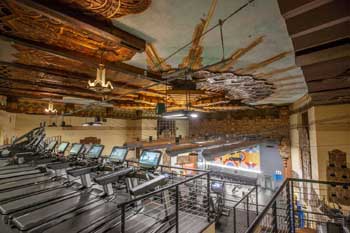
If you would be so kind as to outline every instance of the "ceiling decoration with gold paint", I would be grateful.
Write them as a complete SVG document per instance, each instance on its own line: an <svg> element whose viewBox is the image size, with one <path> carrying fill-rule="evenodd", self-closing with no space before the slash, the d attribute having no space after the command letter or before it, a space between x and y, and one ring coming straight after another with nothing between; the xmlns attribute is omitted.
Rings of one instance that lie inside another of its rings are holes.
<svg viewBox="0 0 350 233"><path fill-rule="evenodd" d="M0 3L1 15L0 32L4 34L51 45L74 51L78 51L91 56L100 56L101 50L105 50L105 59L112 61L124 61L129 60L135 55L136 51L121 45L121 39L115 38L108 38L91 29L74 24L52 17L22 6L15 1L3 1Z"/></svg>
<svg viewBox="0 0 350 233"><path fill-rule="evenodd" d="M152 110L159 103L166 103L169 111L183 109L188 105L193 109L199 111L222 111L261 107L270 104L283 104L290 103L304 94L306 89L301 71L296 67L289 38L276 4L271 0L262 2L258 0L223 25L224 52L221 47L220 34L217 28L206 34L207 30L247 1L187 0L155 1L143 0L0 0L0 94L8 97L59 101L70 104L94 101L101 101L101 106L107 104L119 108L131 110ZM108 94L103 95L87 89L87 81L96 78L96 68L100 62L106 65L106 79L112 83L115 88ZM173 56L168 56L190 41L189 45Z"/></svg>
<svg viewBox="0 0 350 233"><path fill-rule="evenodd" d="M212 79L199 78L197 87L201 90L210 90L220 93L226 93L226 101L242 97L242 90L236 89L235 85L225 85L230 82L230 78L224 83L225 77L231 76L243 80L252 77L247 85L252 85L252 80L260 87L255 96L251 90L251 95L246 95L241 99L243 103L247 103L255 105L266 104L287 104L293 102L305 94L307 90L301 70L296 66L293 53L293 47L279 11L278 4L274 0L262 1L256 1L228 20L222 25L224 52L221 45L220 27L212 28L235 10L247 2L243 0L235 1L198 0L189 1L175 0L170 3L159 1L153 2L149 9L142 14L134 16L127 16L113 22L116 26L128 28L134 28L134 33L148 40L146 47L146 53L136 55L129 63L143 67L147 66L151 70L162 73L169 73L183 69L187 69L193 72L200 71L206 71L208 77L214 76L221 81L214 84ZM163 22L155 27L151 22ZM195 80L198 75L192 75ZM266 86L261 86L261 83L266 83ZM189 42L188 46L182 47ZM184 49L178 51L179 47ZM137 27L142 23L142 27Z"/></svg>
<svg viewBox="0 0 350 233"><path fill-rule="evenodd" d="M127 15L132 14L136 14L141 13L149 7L152 1L150 0L58 0L61 2L71 5L75 8L82 10L87 14L95 14L100 15L106 18L118 18Z"/></svg>

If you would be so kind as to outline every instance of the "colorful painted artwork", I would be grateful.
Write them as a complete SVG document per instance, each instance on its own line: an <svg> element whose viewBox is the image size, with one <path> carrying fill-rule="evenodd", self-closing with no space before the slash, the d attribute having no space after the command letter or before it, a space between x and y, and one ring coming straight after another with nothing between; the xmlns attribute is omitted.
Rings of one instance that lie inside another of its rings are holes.
<svg viewBox="0 0 350 233"><path fill-rule="evenodd" d="M218 157L215 158L215 163L216 163L232 167L236 167L249 169L256 170L260 170L260 150L259 145L256 145L237 151Z"/></svg>

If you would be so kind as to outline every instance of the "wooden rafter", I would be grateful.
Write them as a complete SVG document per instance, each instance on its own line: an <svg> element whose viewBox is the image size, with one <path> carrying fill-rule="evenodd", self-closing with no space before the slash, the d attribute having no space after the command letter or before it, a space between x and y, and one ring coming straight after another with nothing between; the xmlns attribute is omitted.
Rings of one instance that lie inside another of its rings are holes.
<svg viewBox="0 0 350 233"><path fill-rule="evenodd" d="M251 43L246 47L245 48L241 48L237 50L230 55L229 59L222 63L210 68L210 71L217 72L225 72L232 68L234 64L238 61L238 59L245 55L245 54L254 48L258 45L263 42L263 36L260 36Z"/></svg>
<svg viewBox="0 0 350 233"><path fill-rule="evenodd" d="M55 56L63 57L69 60L77 61L82 62L88 66L93 67L97 67L101 60L95 57L89 56L78 51L73 51L59 47L25 39L7 35L0 35L0 39L21 45L30 48L40 50ZM160 75L152 72L148 72L145 76L146 70L124 63L118 62L111 62L105 61L106 70L107 69L126 74L139 77L153 81L158 82L163 80Z"/></svg>
<svg viewBox="0 0 350 233"><path fill-rule="evenodd" d="M218 0L212 0L207 16L205 19L201 19L200 23L196 25L193 35L192 41L192 45L187 56L183 59L183 61L179 66L179 68L184 68L199 69L202 65L202 57L201 57L203 50L203 46L202 48L201 43L203 39L203 34L206 30L212 17L216 7L217 1Z"/></svg>
<svg viewBox="0 0 350 233"><path fill-rule="evenodd" d="M0 66L6 66L11 67L29 72L34 72L32 71L39 72L54 76L53 77L53 79L48 79L48 81L52 81L69 82L67 83L73 82L74 85L74 80L80 84L80 87L83 83L80 81L88 82L86 81L91 80L95 78L95 77L87 75L87 74L72 72L60 70L59 69L43 67L31 65L16 63L12 63L8 62L0 61ZM120 88L126 89L130 89L132 90L141 88L141 86L139 86L128 83L117 81L111 81L115 87ZM164 96L165 94L161 92L155 90L149 89L147 89L142 91L142 93L148 93L154 95L160 96ZM45 79L45 75L41 75L41 80ZM85 84L82 86L86 86Z"/></svg>
<svg viewBox="0 0 350 233"><path fill-rule="evenodd" d="M158 52L152 43L148 43L146 46L146 50L145 50L147 58L146 60L148 65L148 69L149 69L155 72L164 72L168 71L172 68L169 64L165 62L163 58L161 57L160 56Z"/></svg>
<svg viewBox="0 0 350 233"><path fill-rule="evenodd" d="M242 75L246 74L250 74L255 72L257 70L267 66L291 54L291 51L287 51L278 54L262 61L262 62L252 64L247 66L248 67L237 69L235 72Z"/></svg>
<svg viewBox="0 0 350 233"><path fill-rule="evenodd" d="M292 66L291 66L279 69L276 69L270 72L266 73L259 73L254 76L257 78L262 78L267 79L272 77L278 74L280 74L288 71L293 70L297 68L298 67L294 65Z"/></svg>

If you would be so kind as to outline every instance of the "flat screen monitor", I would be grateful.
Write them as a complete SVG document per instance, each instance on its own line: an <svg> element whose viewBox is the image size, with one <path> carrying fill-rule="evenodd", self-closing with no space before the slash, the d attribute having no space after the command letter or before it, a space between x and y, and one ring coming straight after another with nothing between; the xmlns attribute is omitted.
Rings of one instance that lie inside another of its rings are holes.
<svg viewBox="0 0 350 233"><path fill-rule="evenodd" d="M125 147L113 147L112 151L109 158L111 160L109 161L116 162L124 162L125 159L127 155L128 151L129 150Z"/></svg>
<svg viewBox="0 0 350 233"><path fill-rule="evenodd" d="M69 154L75 156L79 154L80 153L83 146L83 144L75 143L72 145L72 147L69 153Z"/></svg>
<svg viewBox="0 0 350 233"><path fill-rule="evenodd" d="M211 190L216 193L223 193L224 191L224 183L220 181L213 181L211 184Z"/></svg>
<svg viewBox="0 0 350 233"><path fill-rule="evenodd" d="M148 168L157 168L160 162L161 157L162 153L161 151L157 151L143 150L140 156L139 162L141 167Z"/></svg>
<svg viewBox="0 0 350 233"><path fill-rule="evenodd" d="M46 150L51 151L53 150L57 143L57 141L53 140L55 141L51 141L48 145L46 149Z"/></svg>
<svg viewBox="0 0 350 233"><path fill-rule="evenodd" d="M62 142L59 146L57 151L59 152L57 153L61 153L65 152L65 151L67 148L69 144L68 142Z"/></svg>
<svg viewBox="0 0 350 233"><path fill-rule="evenodd" d="M102 145L92 145L86 156L87 158L92 159L98 158L101 154L104 148L104 146Z"/></svg>

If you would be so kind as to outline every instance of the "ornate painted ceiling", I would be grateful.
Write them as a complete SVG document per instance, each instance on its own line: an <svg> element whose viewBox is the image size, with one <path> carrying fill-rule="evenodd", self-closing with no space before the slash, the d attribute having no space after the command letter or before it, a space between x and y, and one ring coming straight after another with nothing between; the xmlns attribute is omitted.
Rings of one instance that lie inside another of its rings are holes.
<svg viewBox="0 0 350 233"><path fill-rule="evenodd" d="M0 94L11 98L48 99L59 102L72 97L77 98L77 103L81 104L81 99L102 100L117 108L149 110L154 109L157 103L166 102L169 109L180 109L185 107L187 100L193 109L200 111L217 111L249 108L249 106L280 105L292 103L307 92L302 71L296 66L292 42L288 34L287 29L276 0L256 0L222 23L222 38L219 26L205 33L209 29L245 4L246 0L233 1L215 0L174 0L170 1L150 0L0 0ZM106 78L116 87L110 94L102 95L87 89L87 81L95 78L97 65L102 61L105 65L107 70ZM192 83L191 88L184 88L178 83L186 80ZM186 100L186 93L190 93L190 98ZM184 47L174 54L180 47Z"/></svg>

